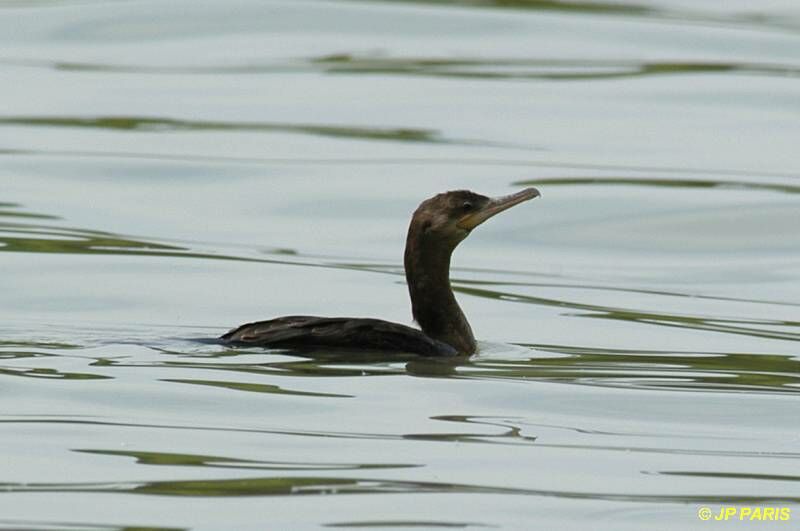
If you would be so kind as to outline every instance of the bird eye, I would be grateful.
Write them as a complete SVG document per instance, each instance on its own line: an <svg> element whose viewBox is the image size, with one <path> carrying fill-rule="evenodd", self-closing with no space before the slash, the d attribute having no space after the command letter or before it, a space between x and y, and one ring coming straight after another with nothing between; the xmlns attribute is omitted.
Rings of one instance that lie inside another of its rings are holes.
<svg viewBox="0 0 800 531"><path fill-rule="evenodd" d="M466 201L462 204L462 209L465 210L470 210L473 208L473 204L471 203L472 202Z"/></svg>

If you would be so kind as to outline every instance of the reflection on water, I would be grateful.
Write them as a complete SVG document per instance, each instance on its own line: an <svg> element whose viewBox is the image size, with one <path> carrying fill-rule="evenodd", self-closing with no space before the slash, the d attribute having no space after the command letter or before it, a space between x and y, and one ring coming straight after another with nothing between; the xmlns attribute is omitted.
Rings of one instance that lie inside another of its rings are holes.
<svg viewBox="0 0 800 531"><path fill-rule="evenodd" d="M676 19L695 22L726 24L742 24L765 28L797 30L798 26L797 20L791 16L769 15L746 10L738 12L732 7L729 12L714 13L700 9L682 9L677 6L673 9L631 2L575 1L559 0L400 0L404 2L425 4L541 11L551 11L581 14L642 17L656 20L665 20ZM386 2L395 0L376 0Z"/></svg>
<svg viewBox="0 0 800 531"><path fill-rule="evenodd" d="M800 393L800 361L796 357L761 354L648 351L643 352L620 350L585 348L556 345L527 345L538 351L566 354L560 357L540 359L535 357L522 361L499 360L479 361L468 373L482 376L530 379L599 385L642 388L681 389Z"/></svg>
<svg viewBox="0 0 800 531"><path fill-rule="evenodd" d="M332 470L359 470L405 468L419 466L411 464L402 464L380 463L375 464L353 463L324 463L302 462L260 461L215 456L146 452L91 449L81 449L74 451L91 454L126 457L134 458L137 464L163 466L178 466L252 470L315 470L319 471Z"/></svg>
<svg viewBox="0 0 800 531"><path fill-rule="evenodd" d="M269 393L302 396L340 398L352 398L352 395L308 392L288 390L275 385L258 384L237 382L200 380L180 379L165 379L164 381L197 385L202 385L234 390L262 393Z"/></svg>
<svg viewBox="0 0 800 531"><path fill-rule="evenodd" d="M726 190L741 190L770 191L794 194L800 192L800 185L763 183L754 181L752 182L737 180L679 179L637 178L620 177L616 178L582 178L567 177L563 178L537 179L516 182L517 185L564 186L587 185L604 186L622 185L690 189L697 188L701 189L716 188Z"/></svg>
<svg viewBox="0 0 800 531"><path fill-rule="evenodd" d="M389 75L435 77L476 80L518 80L585 81L687 74L697 75L721 74L796 77L800 75L800 66L784 64L671 62L646 62L494 58L490 59L474 58L399 57L332 55L288 62L274 62L236 66L161 66L37 61L27 60L0 59L0 63L73 72L161 74L168 75L248 75L314 72L329 74L358 75ZM195 129L233 129L271 131L302 132L322 135L410 141L427 141L432 132L403 129L395 131L372 128L320 126L293 124L231 124L217 123L191 127ZM116 126L132 119L123 117L106 118L98 125L88 125L89 119L33 118L14 117L2 120L0 124L17 125L65 125L80 127ZM169 130L176 125L174 120L138 119L138 128L153 130Z"/></svg>
<svg viewBox="0 0 800 531"><path fill-rule="evenodd" d="M705 391L732 391L793 394L800 392L800 361L796 356L761 353L749 353L614 349L528 343L515 357L505 358L493 353L466 360L438 360L393 353L328 351L284 352L292 357L279 356L277 360L266 359L259 348L235 349L222 348L211 343L201 351L156 348L162 355L155 361L138 361L125 358L79 356L90 361L91 372L63 372L53 369L18 365L32 358L58 358L65 345L11 343L0 345L1 374L39 378L56 378L69 380L110 379L126 368L159 369L161 382L207 386L223 390L325 399L355 398L350 393L328 392L287 388L282 385L239 381L245 377L290 379L319 377L358 378L373 376L387 377L408 374L422 377L445 378L512 379L600 386ZM217 375L228 374L228 379L181 378L167 377L172 373L184 373L190 370ZM545 352L558 356L541 356Z"/></svg>
<svg viewBox="0 0 800 531"><path fill-rule="evenodd" d="M755 495L749 496L723 496L689 495L659 496L636 493L612 494L608 493L547 491L440 483L330 477L256 477L245 479L152 482L139 484L127 482L123 484L109 483L26 484L20 485L0 483L6 492L67 493L116 493L165 496L216 497L243 496L269 496L383 494L478 494L521 495L634 502L707 503L759 504L800 503L800 497L790 496L779 498Z"/></svg>
<svg viewBox="0 0 800 531"><path fill-rule="evenodd" d="M8 252L76 254L132 255L237 260L269 262L273 260L228 256L221 254L194 252L186 247L137 239L104 231L28 223L6 222L3 217L57 220L56 216L20 211L18 204L6 203L0 205L0 245L0 251ZM283 249L273 249L276 254L293 255L294 251Z"/></svg>
<svg viewBox="0 0 800 531"><path fill-rule="evenodd" d="M578 310L582 310L587 313L570 313L571 316L630 321L643 324L675 327L746 335L794 341L800 339L800 334L792 331L773 330L767 327L786 327L795 328L800 326L800 321L796 321L717 317L670 314L652 311L645 311L626 308L579 303L564 300L530 296L501 291L460 286L454 286L455 291L472 295L507 301L558 307Z"/></svg>
<svg viewBox="0 0 800 531"><path fill-rule="evenodd" d="M402 75L428 76L491 80L496 79L521 80L585 81L661 75L731 73L784 76L800 76L800 68L792 66L743 64L707 63L634 63L595 61L562 60L506 59L502 58L489 60L469 59L450 60L446 59L370 58L343 56L333 56L315 60L314 64L323 65L327 73Z"/></svg>
<svg viewBox="0 0 800 531"><path fill-rule="evenodd" d="M165 527L160 527L148 526L146 529L139 526L118 526L77 522L66 522L62 521L57 523L45 520L0 519L0 529L12 531L81 531L85 530L92 531L145 531L187 531L187 528Z"/></svg>
<svg viewBox="0 0 800 531"><path fill-rule="evenodd" d="M401 129L360 127L352 126L346 127L308 124L192 121L157 118L110 116L106 117L86 118L74 117L66 118L16 117L0 118L0 125L19 125L23 126L85 128L111 130L151 132L205 131L276 132L316 135L325 137L358 139L363 140L384 140L388 141L498 146L489 142L448 139L442 138L437 131L405 128Z"/></svg>

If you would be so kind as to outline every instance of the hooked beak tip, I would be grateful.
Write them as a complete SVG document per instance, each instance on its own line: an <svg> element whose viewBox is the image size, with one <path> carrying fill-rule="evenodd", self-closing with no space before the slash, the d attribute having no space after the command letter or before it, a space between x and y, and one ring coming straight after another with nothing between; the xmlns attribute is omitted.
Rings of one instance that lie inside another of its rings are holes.
<svg viewBox="0 0 800 531"><path fill-rule="evenodd" d="M471 230L495 215L525 201L541 196L539 190L533 187L529 187L519 192L510 195L492 199L482 210L464 216L457 224L460 229Z"/></svg>

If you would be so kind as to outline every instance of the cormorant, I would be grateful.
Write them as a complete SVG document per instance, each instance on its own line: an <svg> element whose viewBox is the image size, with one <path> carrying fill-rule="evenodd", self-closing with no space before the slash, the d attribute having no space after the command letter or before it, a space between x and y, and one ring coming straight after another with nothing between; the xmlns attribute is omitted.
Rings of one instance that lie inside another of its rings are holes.
<svg viewBox="0 0 800 531"><path fill-rule="evenodd" d="M280 348L315 347L327 347L405 352L431 356L472 355L476 350L476 342L469 324L451 289L449 278L451 255L458 244L468 236L473 229L493 216L511 207L540 195L536 188L528 188L514 194L498 198L491 198L465 190L441 193L422 202L413 214L407 236L404 259L405 271L412 307L412 315L422 330L378 319L341 317L289 316L245 324L219 337L224 343L245 346L263 346Z"/></svg>

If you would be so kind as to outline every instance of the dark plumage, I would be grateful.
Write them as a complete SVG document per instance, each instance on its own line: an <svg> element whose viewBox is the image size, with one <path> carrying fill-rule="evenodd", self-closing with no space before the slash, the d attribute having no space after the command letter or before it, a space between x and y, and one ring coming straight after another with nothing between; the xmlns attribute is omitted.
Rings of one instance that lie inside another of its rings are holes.
<svg viewBox="0 0 800 531"><path fill-rule="evenodd" d="M468 191L453 191L439 194L421 203L412 217L407 236L404 263L414 319L418 322L422 330L377 319L340 317L290 316L245 324L228 332L220 338L225 343L241 345L294 348L307 347L325 347L407 352L428 356L470 355L476 351L476 343L467 320L457 303L449 282L450 261L453 250L477 226L496 214L524 201L540 196L536 188L529 188L515 194L494 199Z"/></svg>
<svg viewBox="0 0 800 531"><path fill-rule="evenodd" d="M366 318L299 316L285 316L266 321L245 324L220 337L224 341L246 345L256 345L297 348L306 347L331 347L410 352L428 356L452 356L458 353L452 346L429 337L419 330L411 327L378 319Z"/></svg>

